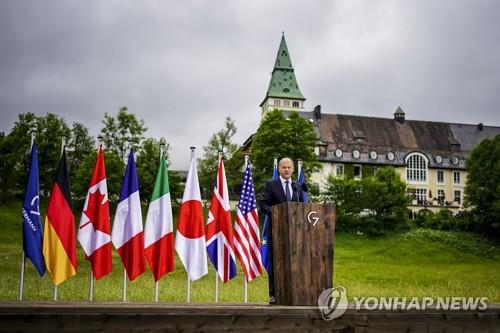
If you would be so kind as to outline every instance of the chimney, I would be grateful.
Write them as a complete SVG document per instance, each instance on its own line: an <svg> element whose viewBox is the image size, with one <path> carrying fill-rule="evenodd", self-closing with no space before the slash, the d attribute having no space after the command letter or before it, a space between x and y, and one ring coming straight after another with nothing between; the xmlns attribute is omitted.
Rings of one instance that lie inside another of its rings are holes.
<svg viewBox="0 0 500 333"><path fill-rule="evenodd" d="M399 105L394 114L394 120L401 124L404 124L405 122L405 114L401 107Z"/></svg>
<svg viewBox="0 0 500 333"><path fill-rule="evenodd" d="M318 105L314 107L314 115L316 119L321 119L321 105Z"/></svg>
<svg viewBox="0 0 500 333"><path fill-rule="evenodd" d="M477 125L477 129L480 131L482 131L484 127L483 124L484 123L480 123Z"/></svg>

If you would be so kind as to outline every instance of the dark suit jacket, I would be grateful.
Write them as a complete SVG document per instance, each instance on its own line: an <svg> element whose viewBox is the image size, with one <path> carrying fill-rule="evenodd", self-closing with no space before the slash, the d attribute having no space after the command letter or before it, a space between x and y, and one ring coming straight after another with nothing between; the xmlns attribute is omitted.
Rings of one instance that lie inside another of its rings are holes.
<svg viewBox="0 0 500 333"><path fill-rule="evenodd" d="M261 196L260 207L261 212L270 216L271 214L271 207L277 204L283 203L287 201L285 193L280 178L266 181L263 192ZM297 202L301 201L303 190L299 182L292 181L292 201Z"/></svg>

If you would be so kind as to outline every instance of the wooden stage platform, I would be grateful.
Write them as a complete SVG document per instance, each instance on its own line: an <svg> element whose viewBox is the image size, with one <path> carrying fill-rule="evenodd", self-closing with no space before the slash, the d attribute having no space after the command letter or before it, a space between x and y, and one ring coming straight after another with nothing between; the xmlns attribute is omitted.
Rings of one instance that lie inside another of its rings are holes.
<svg viewBox="0 0 500 333"><path fill-rule="evenodd" d="M490 304L488 309L483 311L438 311L430 309L423 311L402 311L356 310L351 306L342 317L331 321L324 321L317 307L285 306L272 306L261 303L238 304L228 303L191 303L187 304L175 303L126 303L44 302L0 302L0 332L34 332L38 333L75 332L216 332L224 331L235 332L366 332L457 332L465 333L488 332L500 333L500 304Z"/></svg>

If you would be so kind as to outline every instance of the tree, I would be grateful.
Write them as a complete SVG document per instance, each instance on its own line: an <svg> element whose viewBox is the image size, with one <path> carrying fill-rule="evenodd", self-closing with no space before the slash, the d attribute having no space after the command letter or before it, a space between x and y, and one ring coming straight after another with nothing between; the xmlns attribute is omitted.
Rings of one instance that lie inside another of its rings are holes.
<svg viewBox="0 0 500 333"><path fill-rule="evenodd" d="M295 161L299 159L303 159L303 165L307 179L319 166L314 151L318 138L314 125L309 122L300 116L298 112L290 112L287 119L281 110L274 110L265 116L253 138L251 148L251 157L254 168L254 175L256 186L260 189L265 179L269 179L272 175L273 169L273 161L274 157L280 158L284 157L288 157Z"/></svg>
<svg viewBox="0 0 500 333"><path fill-rule="evenodd" d="M138 120L135 114L129 113L126 107L121 107L116 117L112 116L105 112L105 118L103 121L104 126L101 130L101 134L105 145L108 151L113 151L123 159L127 156L129 148L132 147L136 152L144 138L143 135L147 129L144 125L144 120Z"/></svg>
<svg viewBox="0 0 500 333"><path fill-rule="evenodd" d="M90 136L87 127L78 122L74 122L71 129L71 136L67 142L68 152L68 165L70 178L73 184L77 181L75 177L78 171L82 165L84 160L90 155L95 157L96 147L94 138Z"/></svg>
<svg viewBox="0 0 500 333"><path fill-rule="evenodd" d="M472 150L470 157L467 161L467 167L468 173L465 190L465 206L471 208L473 218L477 223L480 231L496 239L500 239L500 140L500 134L494 138L484 140Z"/></svg>
<svg viewBox="0 0 500 333"><path fill-rule="evenodd" d="M405 226L407 218L407 212L408 200L406 184L401 179L393 167L383 167L377 169L373 177L368 177L362 180L363 202L367 204L365 208L373 212L375 218L379 223L380 232L385 233L386 230L394 230L399 228Z"/></svg>
<svg viewBox="0 0 500 333"><path fill-rule="evenodd" d="M166 160L168 165L168 151L170 148L169 144L166 144L164 139L163 138L159 141L153 138L148 138L143 141L141 148L137 153L136 161L139 185L142 200L149 203L155 182L160 158L160 143L165 144L164 152L166 154Z"/></svg>
<svg viewBox="0 0 500 333"><path fill-rule="evenodd" d="M70 140L71 136L71 131L64 119L54 114L48 112L46 116L37 116L32 113L25 113L19 115L17 120L8 136L2 139L0 150L2 154L2 161L0 165L1 182L2 188L1 192L4 199L11 197L13 195L23 195L26 182L26 177L29 164L29 158L31 137L30 132L35 130L38 149L39 175L40 181L40 189L42 194L48 194L52 188L56 169L60 158L61 150L61 139L63 136Z"/></svg>
<svg viewBox="0 0 500 333"><path fill-rule="evenodd" d="M149 203L150 201L156 180L159 163L160 153L160 145L163 144L167 167L170 165L170 160L169 155L170 145L163 137L159 140L152 138L146 138L143 142L141 147L137 153L136 161L139 185L139 189L142 201ZM182 195L181 180L180 176L174 171L168 170L170 194L173 206L177 206L177 200Z"/></svg>
<svg viewBox="0 0 500 333"><path fill-rule="evenodd" d="M218 164L219 152L223 153L224 157L227 180L229 191L233 193L238 187L241 182L242 177L241 173L238 173L239 168L243 165L244 161L241 153L235 154L238 150L238 146L231 141L237 130L234 122L230 117L226 117L225 121L224 128L212 135L208 143L204 148L204 155L199 161L199 175L200 185L204 193L205 197L210 196L216 179Z"/></svg>
<svg viewBox="0 0 500 333"><path fill-rule="evenodd" d="M25 113L19 115L10 133L2 138L0 142L0 154L3 158L0 158L0 201L4 201L14 194L20 195L24 189L26 181L23 177L23 170L27 170L29 163L28 157L30 144L30 135L31 131L36 130L37 118L33 113Z"/></svg>
<svg viewBox="0 0 500 333"><path fill-rule="evenodd" d="M337 225L339 230L350 231L363 231L374 235L383 234L388 231L405 228L407 224L407 212L408 198L406 192L406 184L400 179L393 167L384 167L378 169L373 176L369 176L365 177L361 180L356 180L351 175L347 174L342 178L335 177L333 174L328 177L323 199L327 202L335 203L337 215Z"/></svg>
<svg viewBox="0 0 500 333"><path fill-rule="evenodd" d="M40 180L40 191L48 194L52 189L53 183L56 175L55 175L61 156L61 150L62 138L64 137L67 143L71 140L71 130L63 118L51 113L47 113L46 117L37 117L37 133L36 138L38 145L39 154Z"/></svg>

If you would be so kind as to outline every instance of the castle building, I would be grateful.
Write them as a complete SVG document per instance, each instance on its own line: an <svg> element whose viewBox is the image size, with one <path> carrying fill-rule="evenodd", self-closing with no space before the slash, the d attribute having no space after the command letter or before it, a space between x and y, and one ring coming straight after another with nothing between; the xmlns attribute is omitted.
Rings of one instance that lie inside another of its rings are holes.
<svg viewBox="0 0 500 333"><path fill-rule="evenodd" d="M466 161L474 147L483 139L492 138L500 133L500 127L477 124L467 124L414 120L408 120L402 108L398 107L391 118L386 118L324 113L319 105L309 112L304 109L305 98L299 89L285 39L283 34L266 96L260 105L262 118L269 110L278 109L286 112L295 111L315 125L319 139L315 150L322 167L320 171L312 175L309 183L319 189L320 193L330 173L340 178L350 173L356 180L373 174L377 167L393 166L407 185L411 195L410 209L417 211L424 208L435 210L445 207L456 213L463 208L464 190L467 176ZM247 139L246 146L251 143Z"/></svg>

